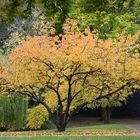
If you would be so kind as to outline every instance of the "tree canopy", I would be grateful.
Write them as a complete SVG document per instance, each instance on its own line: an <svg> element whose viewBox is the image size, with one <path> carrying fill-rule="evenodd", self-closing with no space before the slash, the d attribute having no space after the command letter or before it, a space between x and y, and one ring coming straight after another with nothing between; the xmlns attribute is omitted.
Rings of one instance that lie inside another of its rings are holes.
<svg viewBox="0 0 140 140"><path fill-rule="evenodd" d="M139 36L139 32L133 36L128 36L126 37L122 35L118 37L118 41L110 39L106 40L100 40L97 33L92 33L88 27L84 33L80 32L80 31L76 24L71 22L68 18L66 24L64 24L63 29L65 30L64 34L55 35L55 29L51 29L46 35L41 36L27 37L24 43L13 50L12 53L7 56L11 63L4 72L4 77L8 82L10 84L9 89L17 93L26 95L32 98L37 102L43 105L48 111L51 118L59 131L64 131L71 116L77 112L82 108L91 104L95 106L100 104L100 101L105 98L115 98L116 95L123 99L127 97L130 92L131 87L138 85L140 72L140 67L139 54L130 52L136 47L135 43Z"/></svg>

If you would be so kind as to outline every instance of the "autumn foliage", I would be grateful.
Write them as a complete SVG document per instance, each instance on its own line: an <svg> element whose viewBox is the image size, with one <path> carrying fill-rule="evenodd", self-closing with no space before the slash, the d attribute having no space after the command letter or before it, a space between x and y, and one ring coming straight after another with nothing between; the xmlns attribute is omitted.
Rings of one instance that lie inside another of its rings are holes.
<svg viewBox="0 0 140 140"><path fill-rule="evenodd" d="M131 86L138 86L140 75L140 57L138 53L133 53L132 51L135 46L135 43L139 36L139 33L133 36L128 36L126 37L122 35L118 37L118 40L106 39L108 40L101 40L98 38L98 34L94 32L90 32L89 28L86 29L84 33L80 31L76 24L67 19L67 20L63 27L65 33L56 35L54 29L51 29L46 35L40 36L31 37L27 37L23 44L15 48L11 54L7 56L10 64L6 69L4 76L5 78L10 84L9 88L20 94L26 95L32 98L37 102L43 105L47 110L52 120L56 126L59 131L64 131L70 118L82 108L86 106L98 106L102 103L103 104L107 104L110 98L114 102L118 101L123 101L127 98L130 93Z"/></svg>

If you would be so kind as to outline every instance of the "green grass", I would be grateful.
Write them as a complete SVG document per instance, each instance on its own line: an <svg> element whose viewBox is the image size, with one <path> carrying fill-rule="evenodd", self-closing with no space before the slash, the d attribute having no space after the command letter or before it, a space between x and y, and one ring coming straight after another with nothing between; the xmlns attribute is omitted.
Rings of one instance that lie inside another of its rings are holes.
<svg viewBox="0 0 140 140"><path fill-rule="evenodd" d="M0 138L0 140L140 140L140 137L132 137L120 136L106 137L101 137L103 136L97 137L87 137L83 136L77 137L72 136L70 137L66 136L68 137L59 136L61 137L51 136L47 136L49 137L39 137L25 138Z"/></svg>
<svg viewBox="0 0 140 140"><path fill-rule="evenodd" d="M70 131L79 130L87 129L85 130L89 129L87 130L94 129L98 129L103 130L101 129L106 129L110 130L111 129L124 130L125 129L126 130L130 129L125 125L119 124L106 124L102 125L90 126L73 127L67 128L66 131Z"/></svg>
<svg viewBox="0 0 140 140"><path fill-rule="evenodd" d="M65 132L56 132L56 130L48 130L32 131L28 131L10 132L0 132L0 136L5 136L14 137L15 140L15 137L25 137L23 138L18 138L17 140L53 140L53 139L57 140L93 140L91 139L95 138L95 140L116 140L140 140L140 137L137 138L133 137L124 137L127 136L137 136L137 133L127 127L127 125L115 124L111 124L107 125L102 125L90 126L72 127L67 128ZM6 140L6 138L2 139L2 137L0 140ZM112 137L105 137L107 136L114 136ZM115 137L117 136L124 136L122 137ZM98 137L99 136L106 136L104 137ZM68 139L67 135L68 137L69 135L70 139ZM27 137L32 137L30 138L25 138ZM93 137L94 136L95 136L97 137ZM7 140L9 140L8 138ZM86 136L88 137L85 137Z"/></svg>

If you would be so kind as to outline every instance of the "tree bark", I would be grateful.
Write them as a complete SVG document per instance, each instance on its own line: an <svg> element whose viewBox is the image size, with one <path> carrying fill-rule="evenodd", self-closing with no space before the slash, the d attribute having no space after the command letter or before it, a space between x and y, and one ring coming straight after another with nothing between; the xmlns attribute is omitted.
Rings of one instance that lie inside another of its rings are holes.
<svg viewBox="0 0 140 140"><path fill-rule="evenodd" d="M62 124L58 124L60 125L57 125L57 132L64 132L66 128L66 125Z"/></svg>
<svg viewBox="0 0 140 140"><path fill-rule="evenodd" d="M67 125L64 115L60 117L59 117L56 123L57 131L60 132L66 131L65 130Z"/></svg>
<svg viewBox="0 0 140 140"><path fill-rule="evenodd" d="M103 108L104 116L104 124L109 124L110 122L111 110L111 108L109 107L105 107L107 108Z"/></svg>
<svg viewBox="0 0 140 140"><path fill-rule="evenodd" d="M105 117L104 114L105 116L104 111L104 110L105 109L101 108L101 114L99 115L101 115L99 119L99 121L104 121Z"/></svg>

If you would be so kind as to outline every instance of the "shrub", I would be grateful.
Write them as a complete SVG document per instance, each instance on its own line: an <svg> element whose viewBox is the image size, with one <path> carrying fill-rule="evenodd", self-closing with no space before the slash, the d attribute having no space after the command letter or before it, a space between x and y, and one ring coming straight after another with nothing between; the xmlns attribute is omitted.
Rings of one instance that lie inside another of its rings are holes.
<svg viewBox="0 0 140 140"><path fill-rule="evenodd" d="M46 129L52 127L52 124L50 120L49 121L49 116L47 111L43 106L39 105L37 105L37 106L30 109L28 109L27 122L26 128L27 126L27 128L36 130L39 129Z"/></svg>
<svg viewBox="0 0 140 140"><path fill-rule="evenodd" d="M2 96L0 96L0 130L19 130L23 128L24 127L27 113L27 105L28 107L27 100L22 96L14 96L16 95L8 97Z"/></svg>

